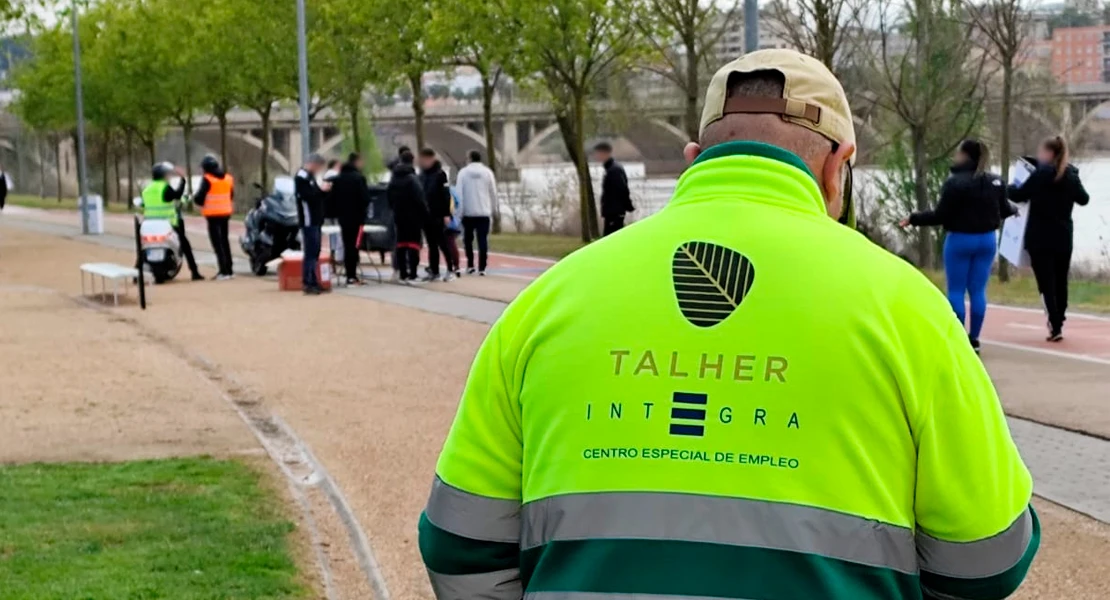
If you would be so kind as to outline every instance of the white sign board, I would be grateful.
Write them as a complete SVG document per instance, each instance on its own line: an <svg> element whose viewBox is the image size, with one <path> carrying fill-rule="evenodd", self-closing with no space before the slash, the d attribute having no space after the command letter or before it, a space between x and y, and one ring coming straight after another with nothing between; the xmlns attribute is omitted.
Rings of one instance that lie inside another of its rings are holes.
<svg viewBox="0 0 1110 600"><path fill-rule="evenodd" d="M1029 204L1020 204L1018 214L1007 219L1003 224L999 250L1000 256L1012 264L1019 267L1025 267L1030 265L1030 260L1024 246L1025 232L1028 220ZM1023 185L1033 171L1035 167L1024 160L1017 160L1011 168L1012 177L1011 181L1012 185L1019 187Z"/></svg>
<svg viewBox="0 0 1110 600"><path fill-rule="evenodd" d="M104 221L103 216L104 210L102 197L98 195L89 195L79 202L79 208L78 215L79 219L83 219L82 211L88 211L88 233L94 235L102 235L104 232Z"/></svg>

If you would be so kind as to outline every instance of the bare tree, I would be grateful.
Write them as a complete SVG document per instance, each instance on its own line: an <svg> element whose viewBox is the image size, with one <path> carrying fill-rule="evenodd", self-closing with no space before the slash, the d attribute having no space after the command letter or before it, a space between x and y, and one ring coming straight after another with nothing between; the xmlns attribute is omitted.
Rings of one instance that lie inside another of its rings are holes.
<svg viewBox="0 0 1110 600"><path fill-rule="evenodd" d="M740 2L728 2L692 0L646 0L647 10L637 24L652 47L651 59L644 68L665 78L677 86L683 95L685 104L684 119L685 131L691 140L698 139L700 119L698 104L703 90L702 74L715 68L717 44L729 31L740 25L742 15Z"/></svg>
<svg viewBox="0 0 1110 600"><path fill-rule="evenodd" d="M838 72L838 61L842 60L854 41L852 25L858 21L864 5L863 0L775 0L768 5L767 10L771 18L768 23L770 31L787 41L796 49L818 59L832 71Z"/></svg>
<svg viewBox="0 0 1110 600"><path fill-rule="evenodd" d="M963 18L961 6L940 0L879 0L873 4L877 14L861 17L861 23L871 22L879 24L872 39L862 46L871 57L875 102L893 117L891 138L905 133L909 157L912 163L914 207L924 211L930 205L929 179L937 162L945 160L961 141L981 126L983 119L986 56L974 43L974 26ZM924 234L918 237L918 260L922 266L933 264L934 245L932 237Z"/></svg>
<svg viewBox="0 0 1110 600"><path fill-rule="evenodd" d="M1014 75L1017 64L1028 50L1027 42L1030 36L1031 13L1024 5L1024 0L986 0L983 4L969 6L967 11L973 23L982 35L980 41L990 57L999 63L1002 74L1000 149L1001 170L1003 181L1009 181L1009 166L1011 154L1011 124L1014 101ZM999 277L1003 282L1009 279L1008 263L1004 260L999 261Z"/></svg>

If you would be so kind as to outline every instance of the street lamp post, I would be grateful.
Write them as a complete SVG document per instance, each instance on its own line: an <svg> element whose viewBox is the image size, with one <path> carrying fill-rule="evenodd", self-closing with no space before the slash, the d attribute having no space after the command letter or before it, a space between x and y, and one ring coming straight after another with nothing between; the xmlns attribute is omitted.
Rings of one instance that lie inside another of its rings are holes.
<svg viewBox="0 0 1110 600"><path fill-rule="evenodd" d="M302 161L306 159L310 152L310 134L308 117L309 111L308 69L307 56L306 25L305 0L297 0L297 33L298 55L299 94L300 126Z"/></svg>
<svg viewBox="0 0 1110 600"><path fill-rule="evenodd" d="M85 130L80 43L78 25L77 0L71 0L71 20L75 74L75 95L76 103L77 135L79 202L82 219L82 234L89 235L89 208L87 200L87 167L85 141Z"/></svg>
<svg viewBox="0 0 1110 600"><path fill-rule="evenodd" d="M752 52L758 50L759 46L759 21L758 0L744 0L744 20L745 28L744 32L745 48L745 52Z"/></svg>

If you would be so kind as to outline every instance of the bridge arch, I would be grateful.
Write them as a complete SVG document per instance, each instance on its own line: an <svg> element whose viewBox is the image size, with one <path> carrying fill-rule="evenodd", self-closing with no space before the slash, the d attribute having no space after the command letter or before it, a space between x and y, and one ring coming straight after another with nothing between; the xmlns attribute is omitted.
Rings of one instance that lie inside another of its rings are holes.
<svg viewBox="0 0 1110 600"><path fill-rule="evenodd" d="M426 122L425 127L425 144L436 151L443 163L456 171L468 163L467 153L471 150L478 149L484 152L486 141L483 136L461 125L432 122ZM383 156L387 160L393 156L396 149L402 145L415 146L415 125L407 123L377 124L374 131ZM499 152L498 165L503 165Z"/></svg>
<svg viewBox="0 0 1110 600"><path fill-rule="evenodd" d="M1070 142L1079 137L1079 134L1087 128L1100 110L1110 105L1110 100L1104 100L1096 105L1084 114L1084 115L1070 130L1065 132L1066 137L1068 137Z"/></svg>

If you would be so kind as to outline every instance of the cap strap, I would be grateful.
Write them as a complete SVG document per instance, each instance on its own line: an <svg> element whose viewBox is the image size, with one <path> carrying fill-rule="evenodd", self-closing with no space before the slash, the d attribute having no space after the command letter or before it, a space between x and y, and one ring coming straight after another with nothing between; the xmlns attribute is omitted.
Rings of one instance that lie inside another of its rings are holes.
<svg viewBox="0 0 1110 600"><path fill-rule="evenodd" d="M821 114L821 107L795 100L769 97L735 96L726 100L723 108L722 115L733 114L776 114L809 120L815 124L819 123Z"/></svg>

